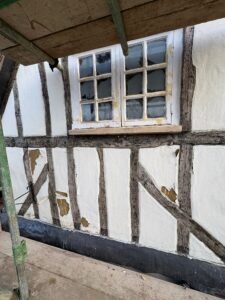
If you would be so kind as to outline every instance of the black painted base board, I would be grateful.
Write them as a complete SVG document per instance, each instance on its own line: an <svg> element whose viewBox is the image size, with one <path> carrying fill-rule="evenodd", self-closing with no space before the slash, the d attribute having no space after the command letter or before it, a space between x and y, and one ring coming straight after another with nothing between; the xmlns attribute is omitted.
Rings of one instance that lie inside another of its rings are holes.
<svg viewBox="0 0 225 300"><path fill-rule="evenodd" d="M179 284L187 284L190 288L221 297L225 299L225 267L220 266L197 260L188 258L184 256L172 254L149 248L139 246L133 243L129 244L124 243L109 239L104 237L92 235L76 230L72 231L60 228L56 226L45 223L38 220L31 220L18 216L21 235L41 242L61 248L84 255L107 262L132 268L145 273L158 273L168 277ZM0 215L3 230L8 231L7 215L4 213Z"/></svg>

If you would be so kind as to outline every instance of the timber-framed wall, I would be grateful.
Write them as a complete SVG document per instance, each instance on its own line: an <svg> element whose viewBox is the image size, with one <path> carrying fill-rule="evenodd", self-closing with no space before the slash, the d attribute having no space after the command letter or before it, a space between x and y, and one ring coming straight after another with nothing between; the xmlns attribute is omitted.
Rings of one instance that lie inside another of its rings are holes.
<svg viewBox="0 0 225 300"><path fill-rule="evenodd" d="M21 101L18 89L18 79L14 84L13 89L16 124L18 136L6 136L5 141L8 148L21 148L23 152L23 163L27 182L31 191L26 195L18 211L22 233L26 236L70 250L101 259L133 267L145 272L156 273L161 273L172 278L178 283L187 283L190 287L213 294L225 297L223 285L225 278L225 270L223 266L225 259L225 246L218 238L192 217L191 196L191 180L193 169L193 147L201 145L214 146L225 145L225 131L192 131L192 102L196 80L196 71L192 61L192 52L194 33L194 27L184 29L184 45L182 75L181 108L181 122L183 129L182 133L165 134L109 136L52 136L51 112L46 72L43 62L38 65L45 116L46 136L24 136L23 120L21 114ZM129 158L129 201L130 239L129 243L117 241L109 232L109 210L107 199L108 195L106 167L106 149L125 149ZM140 237L140 186L168 213L176 220L176 254L154 250L147 246L143 247L138 246ZM99 168L98 191L99 236L92 235L82 232L88 225L90 221L82 216L79 198L79 183L77 179L77 171L79 174L79 166L74 155L74 148L92 148L96 150ZM171 194L159 188L141 160L140 153L143 149L154 149L163 146L176 146L175 152L178 163L178 191ZM62 228L60 214L67 209L64 201L57 198L57 193L54 157L55 148L66 150L68 190L74 232ZM192 234L221 260L220 265L189 259L190 234ZM40 221L25 219L28 210L32 207L35 219L41 219L38 202L38 194L47 181L48 193L52 224L46 224ZM68 58L63 58L62 62L64 70L62 76L67 133L72 127L72 119L70 81L68 67ZM45 148L46 158L36 179L34 180L33 172L36 162L32 155L37 155L40 148ZM6 229L6 217L2 215L3 224ZM193 277L197 273L199 277ZM32 149L37 151L31 153Z"/></svg>

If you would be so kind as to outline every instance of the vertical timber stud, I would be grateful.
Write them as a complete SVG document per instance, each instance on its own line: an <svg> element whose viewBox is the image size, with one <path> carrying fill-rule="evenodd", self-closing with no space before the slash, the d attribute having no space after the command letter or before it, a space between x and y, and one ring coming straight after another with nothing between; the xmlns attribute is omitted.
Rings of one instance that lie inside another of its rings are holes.
<svg viewBox="0 0 225 300"><path fill-rule="evenodd" d="M128 47L124 24L122 16L120 7L119 0L106 0L111 12L114 24L116 28L117 35L123 51L123 53L126 57L128 54Z"/></svg>
<svg viewBox="0 0 225 300"><path fill-rule="evenodd" d="M29 296L27 280L26 281L25 268L26 246L24 239L21 241L20 237L18 224L15 205L13 195L12 186L6 151L1 121L0 122L0 173L4 200L9 222L9 226L11 235L13 255L17 273L21 300L27 300Z"/></svg>

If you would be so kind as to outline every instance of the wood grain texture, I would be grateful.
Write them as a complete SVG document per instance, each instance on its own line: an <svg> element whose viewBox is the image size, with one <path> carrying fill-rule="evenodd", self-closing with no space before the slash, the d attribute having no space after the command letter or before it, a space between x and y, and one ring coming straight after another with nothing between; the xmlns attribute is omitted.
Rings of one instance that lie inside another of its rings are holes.
<svg viewBox="0 0 225 300"><path fill-rule="evenodd" d="M194 27L189 27L184 29L183 42L183 59L182 72L181 95L181 122L183 130L184 131L190 131L192 126L192 120L191 116L192 110L192 101L194 93L195 86L196 80L196 70L194 64L193 66L192 57L192 53L194 34Z"/></svg>
<svg viewBox="0 0 225 300"><path fill-rule="evenodd" d="M190 218L192 214L191 211L191 180L192 168L192 164L193 154L192 156L193 149L192 145L181 145L179 153L179 160L178 183L178 200L180 209L184 211ZM183 223L178 221L177 228L177 234L178 238L177 245L177 249L178 253L187 254L189 253L189 230Z"/></svg>
<svg viewBox="0 0 225 300"><path fill-rule="evenodd" d="M118 135L110 136L97 136L93 137L89 136L68 136L48 137L44 136L34 137L5 137L5 142L7 147L15 147L24 148L28 147L33 148L47 147L51 148L60 147L58 148L77 147L97 147L120 148L147 148L156 147L164 145L180 145L184 144L197 145L225 145L225 131L204 131L200 132L191 132L175 134L166 134L158 135L160 134L148 135L126 135L116 136Z"/></svg>
<svg viewBox="0 0 225 300"><path fill-rule="evenodd" d="M37 180L34 184L33 189L35 197L36 196L40 190L42 186L45 182L47 178L48 172L48 164L45 164L45 165L42 170ZM20 215L24 216L26 212L32 204L33 200L33 192L32 194L30 190L30 192L25 200L22 205L18 213L18 215Z"/></svg>
<svg viewBox="0 0 225 300"><path fill-rule="evenodd" d="M75 163L74 159L73 148L67 148L67 154L68 174L68 183L69 193L71 208L72 216L73 220L74 228L78 230L80 229L80 212L77 200L77 187L75 173L76 172L75 167Z"/></svg>
<svg viewBox="0 0 225 300"><path fill-rule="evenodd" d="M139 151L136 149L131 149L130 160L130 197L131 217L131 223L132 241L138 243L139 241L139 194L137 177L138 169L138 165Z"/></svg>
<svg viewBox="0 0 225 300"><path fill-rule="evenodd" d="M61 226L60 221L59 213L57 203L56 196L55 177L53 160L52 153L52 149L50 148L46 148L47 157L48 165L48 172L49 170L48 176L49 174L48 191L49 201L51 212L52 220L54 225Z"/></svg>
<svg viewBox="0 0 225 300"><path fill-rule="evenodd" d="M168 133L174 133L181 132L182 130L182 126L178 125L162 125L158 126L148 126L128 127L121 127L101 128L80 129L73 129L69 131L70 136L71 135L107 135L128 134L141 134Z"/></svg>
<svg viewBox="0 0 225 300"><path fill-rule="evenodd" d="M14 83L16 76L18 68L18 64L14 62L7 58L4 58L4 59L0 73L0 116L3 116L7 103L8 99ZM0 60L0 65L1 63L1 58ZM0 43L1 45L1 40Z"/></svg>
<svg viewBox="0 0 225 300"><path fill-rule="evenodd" d="M98 203L99 207L100 227L100 233L103 235L107 236L108 234L108 225L107 208L106 195L105 178L104 165L103 150L102 148L98 148L97 150L98 154L100 167L99 184L99 190Z"/></svg>
<svg viewBox="0 0 225 300"><path fill-rule="evenodd" d="M66 117L67 131L71 130L72 128L72 114L71 101L70 84L68 66L68 57L64 57L66 58L62 58L62 68L63 66L62 76L64 88L64 97L65 105Z"/></svg>
<svg viewBox="0 0 225 300"><path fill-rule="evenodd" d="M15 80L13 87L14 102L15 112L16 122L17 126L18 134L19 137L23 137L23 127L21 115L20 105L19 98L19 94L18 90L17 81Z"/></svg>
<svg viewBox="0 0 225 300"><path fill-rule="evenodd" d="M143 166L139 162L138 171L138 179L139 181L150 195L165 209L180 222L189 229L192 234L193 234L201 241L211 250L225 263L225 249L224 245L211 235L211 234L195 221L185 212L174 203L168 200L163 195L158 189L155 185L149 174L146 171Z"/></svg>
<svg viewBox="0 0 225 300"><path fill-rule="evenodd" d="M44 103L45 113L45 118L46 134L47 136L51 136L52 132L51 125L51 117L50 110L49 97L48 92L46 75L44 63L39 63L38 66L41 83L43 99Z"/></svg>
<svg viewBox="0 0 225 300"><path fill-rule="evenodd" d="M135 7L128 6L122 11L122 15L124 22L128 41L155 34L189 26L223 17L225 16L225 2L222 0L207 1L203 0L192 0L188 1L184 0L173 0L169 1L161 0L157 0L134 4ZM106 16L103 15L98 18L91 18L87 19L88 14L83 18L83 22L74 26L63 25L63 29L58 28L57 32L51 31L52 27L59 23L70 19L61 17L66 12L63 8L59 19L63 21L57 21L52 11L45 19L41 20L35 19L36 23L34 26L38 36L38 31L44 30L45 34L40 34L39 38L32 39L36 45L42 49L52 57L61 57L94 49L111 45L118 43L118 39L116 35L114 25L108 9ZM27 51L21 46L15 46L3 50L2 53L8 55L15 60L25 65L39 62L41 60ZM24 21L20 25L18 21L18 26L24 25L22 32L31 26L31 20L25 25ZM101 10L100 5L95 4L95 8L90 6L93 11ZM49 29L46 25L46 20L48 20L50 15L51 24ZM55 3L54 5L54 11L60 8ZM12 25L13 20L12 15L8 19ZM40 13L46 11L39 8ZM99 0L99 4L103 2Z"/></svg>

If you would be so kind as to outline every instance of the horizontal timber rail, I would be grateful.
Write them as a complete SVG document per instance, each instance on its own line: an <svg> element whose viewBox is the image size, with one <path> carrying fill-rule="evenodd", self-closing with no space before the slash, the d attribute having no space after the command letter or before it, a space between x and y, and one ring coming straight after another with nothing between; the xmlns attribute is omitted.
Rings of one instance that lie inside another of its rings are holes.
<svg viewBox="0 0 225 300"><path fill-rule="evenodd" d="M7 147L31 148L48 147L52 148L59 147L63 148L74 147L94 147L125 148L140 148L155 147L163 145L172 145L174 144L179 145L183 144L198 145L225 145L225 131L206 131L202 132L192 132L171 134L139 135L108 136L58 136L50 137L46 136L24 137L5 137L5 142Z"/></svg>

